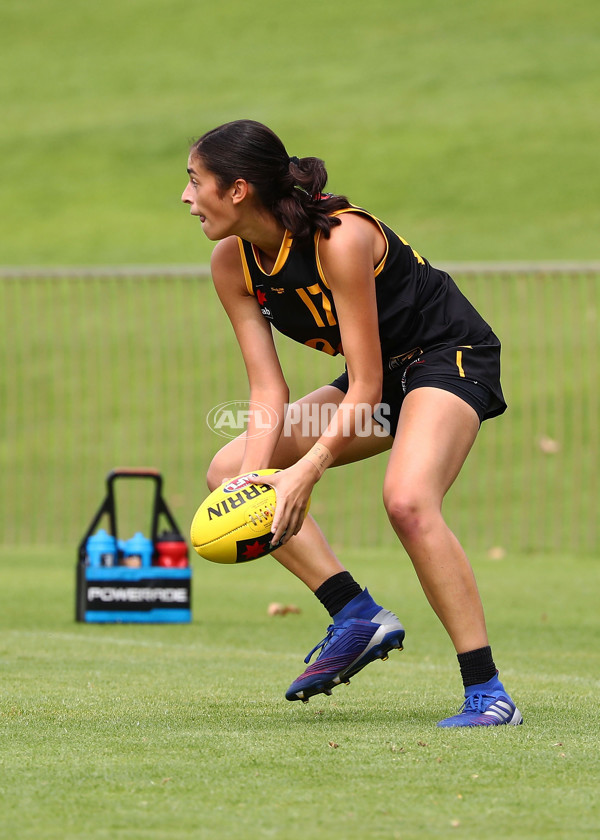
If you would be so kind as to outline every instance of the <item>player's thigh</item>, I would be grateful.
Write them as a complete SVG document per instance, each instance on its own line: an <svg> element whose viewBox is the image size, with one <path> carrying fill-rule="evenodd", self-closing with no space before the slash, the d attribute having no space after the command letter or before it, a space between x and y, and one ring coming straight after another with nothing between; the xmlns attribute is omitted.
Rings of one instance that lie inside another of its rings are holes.
<svg viewBox="0 0 600 840"><path fill-rule="evenodd" d="M339 457L334 461L333 466L340 466L367 458L389 449L393 442L392 438L372 416L371 410L364 406L353 419L343 413L336 415L337 410L345 395L343 391L332 385L326 385L308 394L291 405L286 420L286 424L274 456L284 456L286 467L298 460L317 442L332 421L336 424L342 434L351 438Z"/></svg>
<svg viewBox="0 0 600 840"><path fill-rule="evenodd" d="M327 385L307 395L289 406L284 426L272 457L273 466L283 469L293 464L307 452L320 436L322 427L321 419L328 415L331 405L335 409L344 395L340 390L332 386ZM244 432L220 449L214 457L210 465L207 480L210 488L217 486L226 478L239 474L246 447L247 434Z"/></svg>
<svg viewBox="0 0 600 840"><path fill-rule="evenodd" d="M417 499L440 506L444 496L458 475L476 438L480 423L476 411L458 396L448 391L433 387L419 387L408 393L403 401L397 430L384 481L384 500L393 504L394 499L402 498Z"/></svg>
<svg viewBox="0 0 600 840"><path fill-rule="evenodd" d="M283 469L290 466L308 452L325 430L344 396L344 392L332 385L325 385L301 398L289 406L285 424L277 444L272 460L273 466ZM363 412L361 427L333 466L338 466L367 458L389 449L393 441L392 437L386 433L376 421L365 417ZM210 487L217 486L222 480L238 473L243 459L246 443L246 432L225 445L215 456L209 468L208 483Z"/></svg>

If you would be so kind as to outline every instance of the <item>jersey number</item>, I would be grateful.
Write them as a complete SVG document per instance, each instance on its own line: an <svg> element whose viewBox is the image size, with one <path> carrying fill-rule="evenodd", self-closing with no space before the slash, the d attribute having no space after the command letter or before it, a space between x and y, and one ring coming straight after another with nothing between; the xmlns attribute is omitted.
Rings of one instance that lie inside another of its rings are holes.
<svg viewBox="0 0 600 840"><path fill-rule="evenodd" d="M326 327L324 319L311 298L310 295L320 298L323 314L329 326L334 326L337 322L331 308L331 303L323 291L317 283L304 289L296 289L296 291L311 313L316 323L320 327Z"/></svg>
<svg viewBox="0 0 600 840"><path fill-rule="evenodd" d="M317 326L322 327L326 326L325 320L329 326L335 326L337 322L331 307L331 303L323 291L318 284L313 284L305 289L301 288L296 290L299 296L310 312ZM341 345L336 349L326 340L322 338L314 338L304 342L308 346L333 356L341 352ZM320 312L317 304L320 304L321 310ZM311 296L315 298L315 300L311 299Z"/></svg>

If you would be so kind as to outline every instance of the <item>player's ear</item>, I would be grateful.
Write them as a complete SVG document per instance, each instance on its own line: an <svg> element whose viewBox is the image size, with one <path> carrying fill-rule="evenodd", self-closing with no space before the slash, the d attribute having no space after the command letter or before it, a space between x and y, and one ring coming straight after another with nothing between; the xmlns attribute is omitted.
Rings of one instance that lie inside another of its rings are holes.
<svg viewBox="0 0 600 840"><path fill-rule="evenodd" d="M233 184L231 188L230 194L232 198L234 204L239 203L245 199L248 194L249 190L249 186L248 182L244 179L237 179Z"/></svg>

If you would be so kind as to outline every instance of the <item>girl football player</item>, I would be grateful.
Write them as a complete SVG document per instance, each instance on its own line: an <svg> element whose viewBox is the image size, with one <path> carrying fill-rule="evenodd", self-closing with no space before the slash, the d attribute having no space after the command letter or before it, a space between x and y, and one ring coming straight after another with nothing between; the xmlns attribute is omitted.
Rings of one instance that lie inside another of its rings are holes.
<svg viewBox="0 0 600 840"><path fill-rule="evenodd" d="M403 645L404 629L395 614L381 607L341 564L312 517L302 518L311 491L327 468L390 451L382 497L391 524L412 561L423 590L455 646L466 695L461 711L437 724L444 727L520 724L522 716L499 680L487 635L484 614L474 575L464 550L442 517L442 499L455 480L473 444L482 421L502 413L506 407L500 384L500 341L446 273L433 267L385 224L342 196L324 193L328 173L320 158L289 156L282 141L262 123L239 119L208 132L191 147L188 163L189 180L182 197L210 240L217 241L210 263L215 287L236 333L249 378L250 403L267 405L275 421L258 435L252 411L246 432L222 448L210 465L207 482L212 490L230 476L274 466L282 470L267 480L277 491L273 528L274 557L313 591L333 619L325 637L313 651L318 657L289 687L286 698L305 700L347 681L368 663ZM287 408L289 393L272 337L272 326L294 339L325 353L345 355L346 368L338 378ZM333 406L319 430L301 423L303 405L312 411ZM376 421L365 431L364 404Z"/></svg>

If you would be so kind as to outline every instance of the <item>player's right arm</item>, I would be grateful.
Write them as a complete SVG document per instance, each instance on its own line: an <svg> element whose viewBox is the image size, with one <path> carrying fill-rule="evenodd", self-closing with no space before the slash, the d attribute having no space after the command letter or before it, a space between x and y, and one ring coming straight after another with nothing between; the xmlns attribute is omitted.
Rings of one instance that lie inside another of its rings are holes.
<svg viewBox="0 0 600 840"><path fill-rule="evenodd" d="M247 373L250 390L250 410L245 449L240 472L269 468L274 450L282 430L286 405L289 399L289 390L283 374L273 339L270 325L262 315L256 299L247 289L236 236L232 236L220 241L214 249L211 260L211 272L217 293L230 320L240 347ZM273 423L266 434L263 426L258 427L257 420L266 423L265 411L259 414L252 408L258 404L269 406Z"/></svg>

